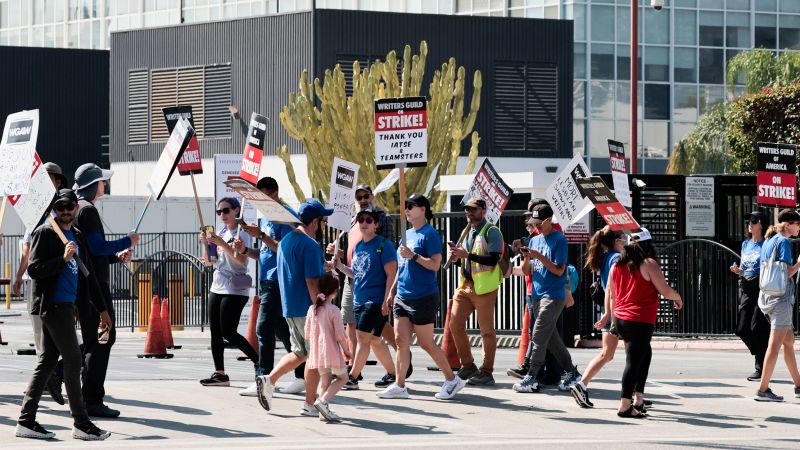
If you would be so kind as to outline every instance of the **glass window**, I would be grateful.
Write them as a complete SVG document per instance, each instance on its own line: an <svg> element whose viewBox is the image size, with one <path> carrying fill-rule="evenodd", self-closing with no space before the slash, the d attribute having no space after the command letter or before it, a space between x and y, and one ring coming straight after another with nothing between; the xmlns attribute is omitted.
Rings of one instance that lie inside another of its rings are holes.
<svg viewBox="0 0 800 450"><path fill-rule="evenodd" d="M698 93L698 103L700 116L704 114L714 106L723 102L725 98L724 86L708 86L700 85Z"/></svg>
<svg viewBox="0 0 800 450"><path fill-rule="evenodd" d="M597 157L608 158L609 154L607 140L614 137L614 122L609 120L591 120L590 125L590 140L589 138L590 153L592 157Z"/></svg>
<svg viewBox="0 0 800 450"><path fill-rule="evenodd" d="M643 131L641 140L643 148L642 151L642 157L647 158L668 158L669 154L669 122L652 122L646 121L643 125Z"/></svg>
<svg viewBox="0 0 800 450"><path fill-rule="evenodd" d="M656 11L652 8L646 8L644 16L645 25L644 42L658 44L670 44L670 33L669 20L670 16L669 11L665 10L660 11Z"/></svg>
<svg viewBox="0 0 800 450"><path fill-rule="evenodd" d="M777 36L776 15L759 14L755 14L754 41L754 47L758 48L761 47L769 49L775 49L777 46Z"/></svg>
<svg viewBox="0 0 800 450"><path fill-rule="evenodd" d="M616 88L615 109L617 121L630 119L630 82L618 82ZM642 109L643 91L644 87L643 83L638 83L637 98L638 96L637 109L637 117L642 118Z"/></svg>
<svg viewBox="0 0 800 450"><path fill-rule="evenodd" d="M77 23L72 23L68 25L68 39L67 46L70 48L78 48L80 45L79 37L80 35L79 27L81 26Z"/></svg>
<svg viewBox="0 0 800 450"><path fill-rule="evenodd" d="M701 83L724 84L724 51L721 49L707 49L701 48L699 51L699 80Z"/></svg>
<svg viewBox="0 0 800 450"><path fill-rule="evenodd" d="M616 36L617 42L630 42L630 10L631 9L627 8L620 7L616 9ZM641 24L640 27L641 30Z"/></svg>
<svg viewBox="0 0 800 450"><path fill-rule="evenodd" d="M780 27L779 34L780 39L779 48L786 49L800 50L800 16L781 15L779 18ZM798 2L798 7L800 7L800 2Z"/></svg>
<svg viewBox="0 0 800 450"><path fill-rule="evenodd" d="M574 20L574 39L577 41L586 41L586 5L576 4L574 5L567 5L566 18Z"/></svg>
<svg viewBox="0 0 800 450"><path fill-rule="evenodd" d="M655 47L649 46L645 48L645 67L644 80L649 81L669 81L669 47Z"/></svg>
<svg viewBox="0 0 800 450"><path fill-rule="evenodd" d="M726 28L726 45L729 47L750 48L750 18L749 13L727 13Z"/></svg>
<svg viewBox="0 0 800 450"><path fill-rule="evenodd" d="M681 140L686 138L692 131L696 125L695 123L683 123L673 122L673 139L675 143Z"/></svg>
<svg viewBox="0 0 800 450"><path fill-rule="evenodd" d="M674 92L674 103L673 118L677 121L696 121L698 117L697 110L697 86L675 85Z"/></svg>
<svg viewBox="0 0 800 450"><path fill-rule="evenodd" d="M772 12L776 11L777 7L777 0L758 0L754 2L754 6L756 11L763 11Z"/></svg>
<svg viewBox="0 0 800 450"><path fill-rule="evenodd" d="M724 0L699 0L699 8L704 9L724 9Z"/></svg>
<svg viewBox="0 0 800 450"><path fill-rule="evenodd" d="M779 11L781 12L800 13L800 2L793 0L781 0L780 5Z"/></svg>
<svg viewBox="0 0 800 450"><path fill-rule="evenodd" d="M585 82L581 81L575 81L573 89L573 118L580 118L585 117Z"/></svg>
<svg viewBox="0 0 800 450"><path fill-rule="evenodd" d="M695 48L685 48L677 47L674 51L674 82L688 82L693 83L697 82L697 53Z"/></svg>
<svg viewBox="0 0 800 450"><path fill-rule="evenodd" d="M730 62L736 55L740 53L745 50L737 49L733 49L729 50L726 50L726 75L727 73L727 67ZM745 78L744 73L740 73L736 79L735 84L743 85L745 82ZM727 83L727 76L726 81Z"/></svg>
<svg viewBox="0 0 800 450"><path fill-rule="evenodd" d="M750 0L726 0L727 9L734 10L743 10L747 11L750 10ZM758 0L755 2L758 3Z"/></svg>
<svg viewBox="0 0 800 450"><path fill-rule="evenodd" d="M721 47L724 43L723 14L718 12L712 12L700 11L698 23L699 23L699 39L700 45L709 46L716 46Z"/></svg>
<svg viewBox="0 0 800 450"><path fill-rule="evenodd" d="M597 6L591 5L591 33L592 41L602 41L613 42L615 34L614 8L609 6Z"/></svg>
<svg viewBox="0 0 800 450"><path fill-rule="evenodd" d="M681 10L679 9L674 12L675 16L675 44L693 45L697 45L697 24L696 11L692 10Z"/></svg>
<svg viewBox="0 0 800 450"><path fill-rule="evenodd" d="M674 0L673 2L676 7L688 7L692 8L696 7L696 0Z"/></svg>
<svg viewBox="0 0 800 450"><path fill-rule="evenodd" d="M582 155L586 155L585 136L585 120L574 120L573 123L573 154L577 153Z"/></svg>
<svg viewBox="0 0 800 450"><path fill-rule="evenodd" d="M645 94L644 119L657 119L670 120L670 107L671 103L670 94L670 85L664 84L645 84Z"/></svg>
<svg viewBox="0 0 800 450"><path fill-rule="evenodd" d="M592 78L601 79L614 79L614 46L610 44L596 44L591 47L592 51L591 58L591 74Z"/></svg>
<svg viewBox="0 0 800 450"><path fill-rule="evenodd" d="M585 79L586 77L586 44L580 43L574 43L574 78Z"/></svg>
<svg viewBox="0 0 800 450"><path fill-rule="evenodd" d="M591 106L591 116L594 118L608 118L610 119L614 117L613 101L614 95L614 84L610 82L603 82L595 81L591 83L591 92L590 96Z"/></svg>

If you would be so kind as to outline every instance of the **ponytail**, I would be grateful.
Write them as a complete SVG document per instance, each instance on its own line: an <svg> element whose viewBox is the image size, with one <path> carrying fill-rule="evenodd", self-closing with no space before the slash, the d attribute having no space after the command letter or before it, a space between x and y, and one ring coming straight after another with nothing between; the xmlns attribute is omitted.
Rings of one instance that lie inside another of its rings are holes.
<svg viewBox="0 0 800 450"><path fill-rule="evenodd" d="M615 240L621 236L619 232L612 231L609 226L605 226L594 234L590 240L586 259L585 267L594 272L598 272L602 269L603 253L606 251L613 248Z"/></svg>
<svg viewBox="0 0 800 450"><path fill-rule="evenodd" d="M770 226L766 231L765 235L764 233L764 238L767 239L771 238L774 235L778 233L782 232L785 226L784 223L778 223L778 224Z"/></svg>

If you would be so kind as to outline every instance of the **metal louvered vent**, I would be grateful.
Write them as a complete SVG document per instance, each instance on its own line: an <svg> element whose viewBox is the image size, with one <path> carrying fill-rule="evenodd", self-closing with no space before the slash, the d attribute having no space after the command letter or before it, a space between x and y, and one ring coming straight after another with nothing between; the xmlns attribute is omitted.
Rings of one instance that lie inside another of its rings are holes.
<svg viewBox="0 0 800 450"><path fill-rule="evenodd" d="M128 103L127 138L128 144L146 144L148 141L148 89L149 85L148 80L148 69L142 69L140 70L133 70L128 73Z"/></svg>
<svg viewBox="0 0 800 450"><path fill-rule="evenodd" d="M177 69L165 69L151 71L151 93L150 116L151 125L150 130L150 142L166 142L169 136L166 122L165 122L162 109L166 107L177 106Z"/></svg>
<svg viewBox="0 0 800 450"><path fill-rule="evenodd" d="M204 124L204 67L193 68L179 69L177 75L177 101L176 106L192 106L192 115L195 131L199 138L203 138ZM164 121L162 115L162 122Z"/></svg>
<svg viewBox="0 0 800 450"><path fill-rule="evenodd" d="M494 115L495 147L498 151L504 152L555 153L558 147L558 67L520 62L495 62L495 111Z"/></svg>
<svg viewBox="0 0 800 450"><path fill-rule="evenodd" d="M215 137L230 137L231 131L231 121L229 107L232 104L231 99L231 69L230 64L215 66L209 66L205 68L204 116L204 130L202 137L208 138Z"/></svg>

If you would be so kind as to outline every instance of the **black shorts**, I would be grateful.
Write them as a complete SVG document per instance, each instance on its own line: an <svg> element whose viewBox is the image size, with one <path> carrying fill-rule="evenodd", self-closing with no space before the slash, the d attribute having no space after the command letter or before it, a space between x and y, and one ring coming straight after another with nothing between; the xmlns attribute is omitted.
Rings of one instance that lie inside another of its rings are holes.
<svg viewBox="0 0 800 450"><path fill-rule="evenodd" d="M355 305L354 310L356 329L359 331L371 333L375 336L381 336L383 329L387 322L387 317L383 315L381 311L382 307L381 303L366 302L368 303L361 305Z"/></svg>
<svg viewBox="0 0 800 450"><path fill-rule="evenodd" d="M393 311L396 319L403 317L409 318L412 324L420 326L434 324L436 319L436 315L440 305L439 293L427 296L413 299L404 299L398 295L395 298Z"/></svg>

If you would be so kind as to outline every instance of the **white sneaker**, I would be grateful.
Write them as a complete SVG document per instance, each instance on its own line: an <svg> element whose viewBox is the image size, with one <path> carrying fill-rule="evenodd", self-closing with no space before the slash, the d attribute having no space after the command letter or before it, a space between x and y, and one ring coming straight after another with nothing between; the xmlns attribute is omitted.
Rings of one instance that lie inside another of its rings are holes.
<svg viewBox="0 0 800 450"><path fill-rule="evenodd" d="M439 393L435 394L435 398L442 400L447 400L452 398L466 385L466 381L457 376L455 376L453 380L449 381L445 380L443 384Z"/></svg>
<svg viewBox="0 0 800 450"><path fill-rule="evenodd" d="M271 409L271 405L273 396L273 391L274 387L270 381L269 376L265 375L257 376L256 383L257 387L258 399L260 404L264 409L268 411Z"/></svg>
<svg viewBox="0 0 800 450"><path fill-rule="evenodd" d="M51 439L55 438L55 433L49 432L36 422L25 424L17 423L15 431L15 436L20 437L38 439Z"/></svg>
<svg viewBox="0 0 800 450"><path fill-rule="evenodd" d="M314 417L318 417L320 413L319 412L314 406L304 402L300 414L302 416Z"/></svg>
<svg viewBox="0 0 800 450"><path fill-rule="evenodd" d="M382 391L375 393L379 398L388 399L408 399L409 395L407 387L401 387L395 383L393 383Z"/></svg>
<svg viewBox="0 0 800 450"><path fill-rule="evenodd" d="M301 378L296 378L287 386L282 388L278 388L278 392L285 394L299 394L305 392L305 380Z"/></svg>
<svg viewBox="0 0 800 450"><path fill-rule="evenodd" d="M241 396L250 397L257 397L258 395L258 390L257 383L255 382L247 388L241 390L237 393Z"/></svg>
<svg viewBox="0 0 800 450"><path fill-rule="evenodd" d="M329 407L328 402L323 401L319 399L313 405L319 413L320 420L324 421L333 422L340 422L341 418L332 411Z"/></svg>

